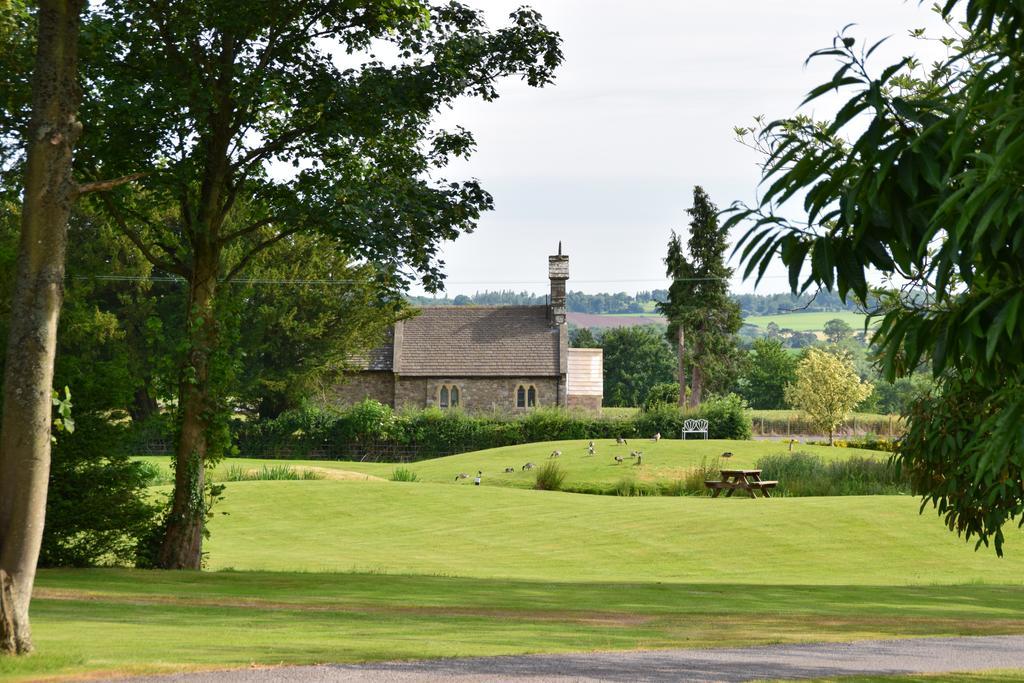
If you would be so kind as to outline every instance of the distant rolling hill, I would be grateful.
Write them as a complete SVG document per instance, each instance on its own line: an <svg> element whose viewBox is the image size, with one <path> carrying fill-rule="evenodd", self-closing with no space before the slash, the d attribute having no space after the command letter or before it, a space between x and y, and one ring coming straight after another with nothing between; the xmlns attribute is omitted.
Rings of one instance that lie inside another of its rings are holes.
<svg viewBox="0 0 1024 683"><path fill-rule="evenodd" d="M792 312L758 316L751 316L744 319L744 323L764 329L768 324L773 322L781 329L788 329L796 331L821 331L827 321L835 319L845 320L856 332L863 329L865 315L850 311L819 311L815 312ZM668 323L664 317L656 314L599 314L568 312L568 319L571 324L583 328L610 328L641 325L664 325Z"/></svg>

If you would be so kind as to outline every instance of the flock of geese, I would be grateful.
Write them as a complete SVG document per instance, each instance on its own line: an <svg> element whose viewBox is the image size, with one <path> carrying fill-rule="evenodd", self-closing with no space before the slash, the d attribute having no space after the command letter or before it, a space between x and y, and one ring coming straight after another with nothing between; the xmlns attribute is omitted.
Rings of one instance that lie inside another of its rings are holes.
<svg viewBox="0 0 1024 683"><path fill-rule="evenodd" d="M628 456L614 455L613 459L616 464L622 464L628 458L634 460L634 466L642 465L643 453L639 450L631 450ZM596 456L595 442L591 439L586 448L588 456ZM557 449L550 452L549 459L560 458L563 454L562 450ZM522 466L521 471L533 470L537 465L532 462L527 462ZM628 446L628 440L620 436L616 438L616 445L623 446ZM455 481L469 478L470 474L462 472L455 476ZM483 475L483 471L478 471L473 483L479 485ZM656 432L650 440L656 444L661 438L661 434ZM516 467L504 467L504 473L516 473Z"/></svg>

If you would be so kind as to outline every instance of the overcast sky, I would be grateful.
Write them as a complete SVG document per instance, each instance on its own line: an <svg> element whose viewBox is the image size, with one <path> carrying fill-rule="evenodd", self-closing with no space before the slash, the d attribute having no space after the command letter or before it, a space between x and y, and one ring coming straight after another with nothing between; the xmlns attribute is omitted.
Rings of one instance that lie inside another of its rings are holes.
<svg viewBox="0 0 1024 683"><path fill-rule="evenodd" d="M443 118L443 125L463 124L475 133L479 148L470 161L446 172L447 178L477 177L494 196L496 209L483 217L476 232L446 245L443 251L450 295L505 288L545 292L547 259L561 239L570 259L570 288L586 291L634 291L665 287L663 258L670 230L684 228L694 184L702 185L721 209L735 200L753 200L758 178L755 153L737 143L732 130L762 113L770 119L793 114L808 90L827 79L836 65L824 59L803 67L809 52L827 45L844 24L857 23L850 35L870 41L893 36L872 61L881 68L905 55L928 49L906 35L911 28L941 26L926 4L889 0L471 0L470 4L485 9L491 25L501 24L509 12L525 2L542 13L547 24L563 35L565 60L554 85L538 90L507 80L496 103L463 102ZM785 291L786 281L777 270L756 291ZM733 290L748 293L753 285L735 278Z"/></svg>

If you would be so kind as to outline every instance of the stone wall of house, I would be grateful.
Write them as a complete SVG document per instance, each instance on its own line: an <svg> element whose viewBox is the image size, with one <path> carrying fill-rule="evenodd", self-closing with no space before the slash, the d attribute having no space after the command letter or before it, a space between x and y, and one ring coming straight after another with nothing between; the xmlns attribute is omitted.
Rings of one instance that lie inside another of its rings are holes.
<svg viewBox="0 0 1024 683"><path fill-rule="evenodd" d="M524 410L516 408L515 395L518 386L534 386L537 391L537 406L554 406L558 404L559 381L556 377L492 378L411 378L399 376L395 389L395 409L437 406L440 389L443 385L459 387L460 407L467 412L485 412L494 410L514 412Z"/></svg>
<svg viewBox="0 0 1024 683"><path fill-rule="evenodd" d="M395 409L411 408L420 409L427 406L427 380L424 378L411 378L399 376L395 379L394 401L393 405Z"/></svg>
<svg viewBox="0 0 1024 683"><path fill-rule="evenodd" d="M342 382L334 387L331 404L340 407L349 406L367 399L372 399L387 405L392 405L395 398L395 383L393 374L388 371L362 371L360 372L346 374Z"/></svg>

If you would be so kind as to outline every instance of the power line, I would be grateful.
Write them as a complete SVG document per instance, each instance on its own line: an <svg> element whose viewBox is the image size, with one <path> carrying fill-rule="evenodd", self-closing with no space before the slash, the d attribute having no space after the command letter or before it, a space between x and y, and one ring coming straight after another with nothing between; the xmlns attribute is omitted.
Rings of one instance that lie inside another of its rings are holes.
<svg viewBox="0 0 1024 683"><path fill-rule="evenodd" d="M367 280L341 279L280 279L258 278L233 278L229 280L220 280L221 283L253 285L334 285L363 283ZM628 278L624 279L570 280L575 284L609 284L691 282L712 281L730 281L729 278L704 277L706 278L679 278L672 280L665 278ZM91 280L117 282L162 282L185 283L186 279L179 276L140 276L118 275L90 275L88 276L73 276L77 280ZM508 281L446 281L445 285L458 286L474 285L481 286L528 285L547 285L549 280L510 280ZM761 279L770 279L787 278L787 275L766 275Z"/></svg>

